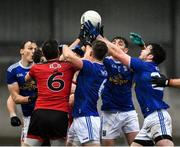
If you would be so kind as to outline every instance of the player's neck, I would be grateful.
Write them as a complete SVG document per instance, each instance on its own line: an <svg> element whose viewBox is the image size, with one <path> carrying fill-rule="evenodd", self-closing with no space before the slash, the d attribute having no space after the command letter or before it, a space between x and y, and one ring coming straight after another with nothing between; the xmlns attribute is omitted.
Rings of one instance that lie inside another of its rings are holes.
<svg viewBox="0 0 180 147"><path fill-rule="evenodd" d="M20 63L23 65L21 66L28 67L30 66L34 63L30 62L26 61L28 60L21 59Z"/></svg>
<svg viewBox="0 0 180 147"><path fill-rule="evenodd" d="M49 62L59 61L59 58L57 58L48 60L46 61Z"/></svg>
<svg viewBox="0 0 180 147"><path fill-rule="evenodd" d="M100 63L104 63L102 62L104 61L100 60L94 58L93 57L92 62Z"/></svg>

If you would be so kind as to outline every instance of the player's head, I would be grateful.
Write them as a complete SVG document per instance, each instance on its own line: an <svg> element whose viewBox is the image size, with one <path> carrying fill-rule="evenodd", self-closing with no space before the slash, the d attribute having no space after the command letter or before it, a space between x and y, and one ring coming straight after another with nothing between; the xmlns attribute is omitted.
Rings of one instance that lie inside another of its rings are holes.
<svg viewBox="0 0 180 147"><path fill-rule="evenodd" d="M149 43L146 48L141 51L140 58L146 61L152 61L156 63L157 64L159 64L163 62L166 58L166 53L164 49L158 44L154 43Z"/></svg>
<svg viewBox="0 0 180 147"><path fill-rule="evenodd" d="M46 62L44 61L46 61L45 57L44 57L42 52L42 48L38 48L37 51L36 49L33 55L33 59L34 63Z"/></svg>
<svg viewBox="0 0 180 147"><path fill-rule="evenodd" d="M96 58L96 59L101 61L102 60L103 60L106 55L108 51L108 47L107 46L104 42L96 40L94 42L93 40L92 47L93 52L92 53L94 58Z"/></svg>
<svg viewBox="0 0 180 147"><path fill-rule="evenodd" d="M32 63L33 62L33 58L32 58L35 51L38 47L35 41L29 40L30 41L26 41L21 44L20 49L21 58L25 61L29 62L27 63Z"/></svg>
<svg viewBox="0 0 180 147"><path fill-rule="evenodd" d="M123 37L119 36L114 37L112 40L113 45L114 44L126 53L128 52L128 48L129 44L127 40Z"/></svg>
<svg viewBox="0 0 180 147"><path fill-rule="evenodd" d="M44 42L42 48L43 55L44 55L47 60L55 59L59 57L59 51L58 42L55 40L48 40Z"/></svg>

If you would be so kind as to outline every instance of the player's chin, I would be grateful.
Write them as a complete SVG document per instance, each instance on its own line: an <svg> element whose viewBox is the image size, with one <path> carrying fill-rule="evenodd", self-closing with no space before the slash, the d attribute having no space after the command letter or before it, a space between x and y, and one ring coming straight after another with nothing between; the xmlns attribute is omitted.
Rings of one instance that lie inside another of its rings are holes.
<svg viewBox="0 0 180 147"><path fill-rule="evenodd" d="M28 61L29 63L33 63L34 62L33 59L29 59Z"/></svg>

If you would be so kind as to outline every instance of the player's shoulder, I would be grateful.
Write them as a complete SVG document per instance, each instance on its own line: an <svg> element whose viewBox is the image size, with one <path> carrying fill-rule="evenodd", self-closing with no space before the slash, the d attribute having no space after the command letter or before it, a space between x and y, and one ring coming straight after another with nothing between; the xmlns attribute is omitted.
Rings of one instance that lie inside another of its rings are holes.
<svg viewBox="0 0 180 147"><path fill-rule="evenodd" d="M58 63L60 68L74 68L73 64L67 61L60 61L56 62Z"/></svg>
<svg viewBox="0 0 180 147"><path fill-rule="evenodd" d="M17 62L9 66L7 70L9 72L13 72L11 71L19 67L20 66L19 62Z"/></svg>
<svg viewBox="0 0 180 147"><path fill-rule="evenodd" d="M120 61L115 59L111 56L108 56L104 58L103 62L106 63L110 63L121 64L121 62Z"/></svg>
<svg viewBox="0 0 180 147"><path fill-rule="evenodd" d="M107 56L103 59L112 59L112 56Z"/></svg>
<svg viewBox="0 0 180 147"><path fill-rule="evenodd" d="M88 64L93 65L95 63L87 59L84 59L82 60L83 64Z"/></svg>

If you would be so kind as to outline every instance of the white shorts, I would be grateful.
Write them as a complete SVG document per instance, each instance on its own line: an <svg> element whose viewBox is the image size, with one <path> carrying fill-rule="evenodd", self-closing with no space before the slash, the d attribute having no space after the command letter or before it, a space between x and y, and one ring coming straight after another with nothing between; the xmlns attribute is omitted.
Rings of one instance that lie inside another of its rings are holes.
<svg viewBox="0 0 180 147"><path fill-rule="evenodd" d="M74 141L77 142L79 140L81 144L86 143L90 141L93 141L95 143L100 143L100 117L96 116L98 117L92 116L88 116L90 117L82 117L74 118L72 123L69 129L68 134L67 142L73 143Z"/></svg>
<svg viewBox="0 0 180 147"><path fill-rule="evenodd" d="M135 140L149 140L154 142L157 137L160 136L172 136L172 123L171 118L167 110L159 110L154 112L145 118L144 121L142 128L136 137Z"/></svg>
<svg viewBox="0 0 180 147"><path fill-rule="evenodd" d="M31 117L29 116L27 117L23 116L23 125L21 135L21 141L24 142L24 141L27 136L28 128L29 128L30 120Z"/></svg>
<svg viewBox="0 0 180 147"><path fill-rule="evenodd" d="M122 132L125 133L138 132L139 130L139 123L137 114L135 110L131 110L133 111L123 112L115 112L117 113L106 111L102 111L101 118L102 127L101 130L101 135L102 139L115 139L119 136L120 136Z"/></svg>

